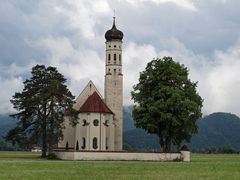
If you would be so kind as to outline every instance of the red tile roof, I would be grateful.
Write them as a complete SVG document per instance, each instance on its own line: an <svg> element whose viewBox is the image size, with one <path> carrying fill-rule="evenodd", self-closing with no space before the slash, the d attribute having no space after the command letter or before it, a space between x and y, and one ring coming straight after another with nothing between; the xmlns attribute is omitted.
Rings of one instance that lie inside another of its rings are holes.
<svg viewBox="0 0 240 180"><path fill-rule="evenodd" d="M107 106L103 101L100 96L99 96L97 92L95 92L90 96L89 96L85 102L81 107L79 110L79 112L92 112L109 113L113 113Z"/></svg>

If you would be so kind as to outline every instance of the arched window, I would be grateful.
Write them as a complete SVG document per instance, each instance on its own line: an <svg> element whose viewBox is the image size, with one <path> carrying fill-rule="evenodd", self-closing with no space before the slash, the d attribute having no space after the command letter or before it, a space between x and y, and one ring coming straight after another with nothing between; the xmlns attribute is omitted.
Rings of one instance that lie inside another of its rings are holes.
<svg viewBox="0 0 240 180"><path fill-rule="evenodd" d="M114 60L118 59L117 58L115 53L114 56Z"/></svg>
<svg viewBox="0 0 240 180"><path fill-rule="evenodd" d="M93 139L93 149L97 149L98 148L97 143L97 138L95 136Z"/></svg>
<svg viewBox="0 0 240 180"><path fill-rule="evenodd" d="M108 138L106 136L106 150L108 150Z"/></svg>
<svg viewBox="0 0 240 180"><path fill-rule="evenodd" d="M121 66L121 54L119 54L119 63Z"/></svg>
<svg viewBox="0 0 240 180"><path fill-rule="evenodd" d="M110 62L111 56L111 54L108 54L108 59Z"/></svg>
<svg viewBox="0 0 240 180"><path fill-rule="evenodd" d="M69 149L68 140L66 143L65 149L68 150Z"/></svg>
<svg viewBox="0 0 240 180"><path fill-rule="evenodd" d="M86 126L87 124L87 122L84 118L82 121L82 124L83 122L82 126Z"/></svg>
<svg viewBox="0 0 240 180"><path fill-rule="evenodd" d="M99 124L99 122L96 118L93 122L94 127L95 126L98 126Z"/></svg>
<svg viewBox="0 0 240 180"><path fill-rule="evenodd" d="M82 139L82 149L85 149L86 145L86 141L84 137Z"/></svg>
<svg viewBox="0 0 240 180"><path fill-rule="evenodd" d="M76 147L77 152L79 149L79 144L77 140Z"/></svg>

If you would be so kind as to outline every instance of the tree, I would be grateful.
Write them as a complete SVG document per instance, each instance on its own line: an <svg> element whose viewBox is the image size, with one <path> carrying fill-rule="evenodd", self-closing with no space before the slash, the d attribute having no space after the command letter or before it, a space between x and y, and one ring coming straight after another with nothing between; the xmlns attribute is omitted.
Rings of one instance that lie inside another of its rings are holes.
<svg viewBox="0 0 240 180"><path fill-rule="evenodd" d="M51 154L53 150L53 146L62 138L63 134L62 134L64 115L70 115L70 122L73 126L77 124L77 112L73 109L74 97L68 89L65 84L66 80L63 75L59 73L55 67L46 67L43 65L37 65L32 68L32 77L24 82L24 88L22 92L16 92L11 101L14 107L18 112L10 116L18 119L17 125L18 126L8 132L5 138L6 140L10 141L14 144L16 143L25 146L31 147L32 145L41 144L42 150L42 156L46 157L47 149L49 154Z"/></svg>
<svg viewBox="0 0 240 180"><path fill-rule="evenodd" d="M172 57L165 57L162 59L154 59L148 63L145 70L140 73L139 83L133 86L133 91L131 92L132 98L136 104L133 108L133 117L136 127L142 128L151 134L157 134L159 138L159 141L162 151L167 152L171 151L171 145L180 145L184 141L189 142L193 133L197 133L197 128L196 121L201 117L202 99L196 91L197 82L191 82L188 76L188 70L185 66L173 61Z"/></svg>

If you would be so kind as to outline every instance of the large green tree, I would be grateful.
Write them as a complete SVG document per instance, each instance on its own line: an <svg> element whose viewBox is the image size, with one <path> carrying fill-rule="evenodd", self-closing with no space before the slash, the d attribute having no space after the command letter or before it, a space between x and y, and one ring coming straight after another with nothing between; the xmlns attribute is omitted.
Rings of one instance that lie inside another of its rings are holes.
<svg viewBox="0 0 240 180"><path fill-rule="evenodd" d="M32 68L31 77L24 82L24 88L22 92L16 92L11 101L14 107L17 111L17 113L10 116L18 119L17 126L13 129L8 132L5 139L14 143L30 147L34 145L40 144L42 148L42 156L45 157L47 153L51 154L53 150L54 145L63 137L62 130L64 128L63 123L63 116L69 114L72 125L76 125L77 121L77 112L73 109L74 97L68 89L65 84L66 80L63 75L59 73L55 67L46 67L43 65L37 65Z"/></svg>
<svg viewBox="0 0 240 180"><path fill-rule="evenodd" d="M140 73L139 82L138 84L134 85L132 93L132 98L136 104L133 108L133 117L136 127L141 128L152 134L157 134L159 137L159 141L162 151L167 152L171 151L171 145L179 145L184 141L190 141L192 134L197 132L197 128L196 121L201 117L202 99L198 94L196 90L197 82L192 82L188 77L188 69L184 66L175 61L170 57L164 57L161 59L154 59L148 63L145 70Z"/></svg>

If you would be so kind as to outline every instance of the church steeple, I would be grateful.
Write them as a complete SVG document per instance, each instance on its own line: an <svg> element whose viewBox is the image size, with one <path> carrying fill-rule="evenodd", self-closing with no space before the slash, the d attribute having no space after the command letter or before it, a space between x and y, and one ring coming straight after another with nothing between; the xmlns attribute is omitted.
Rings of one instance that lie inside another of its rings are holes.
<svg viewBox="0 0 240 180"><path fill-rule="evenodd" d="M122 31L121 31L116 28L115 21L115 17L113 17L113 24L111 29L107 31L105 35L106 41L106 59L105 64L106 62L105 71L105 101L108 107L112 110L114 114L115 132L115 150L122 150L122 127L123 117L122 113L123 99L123 86L122 63L122 43L123 35Z"/></svg>

